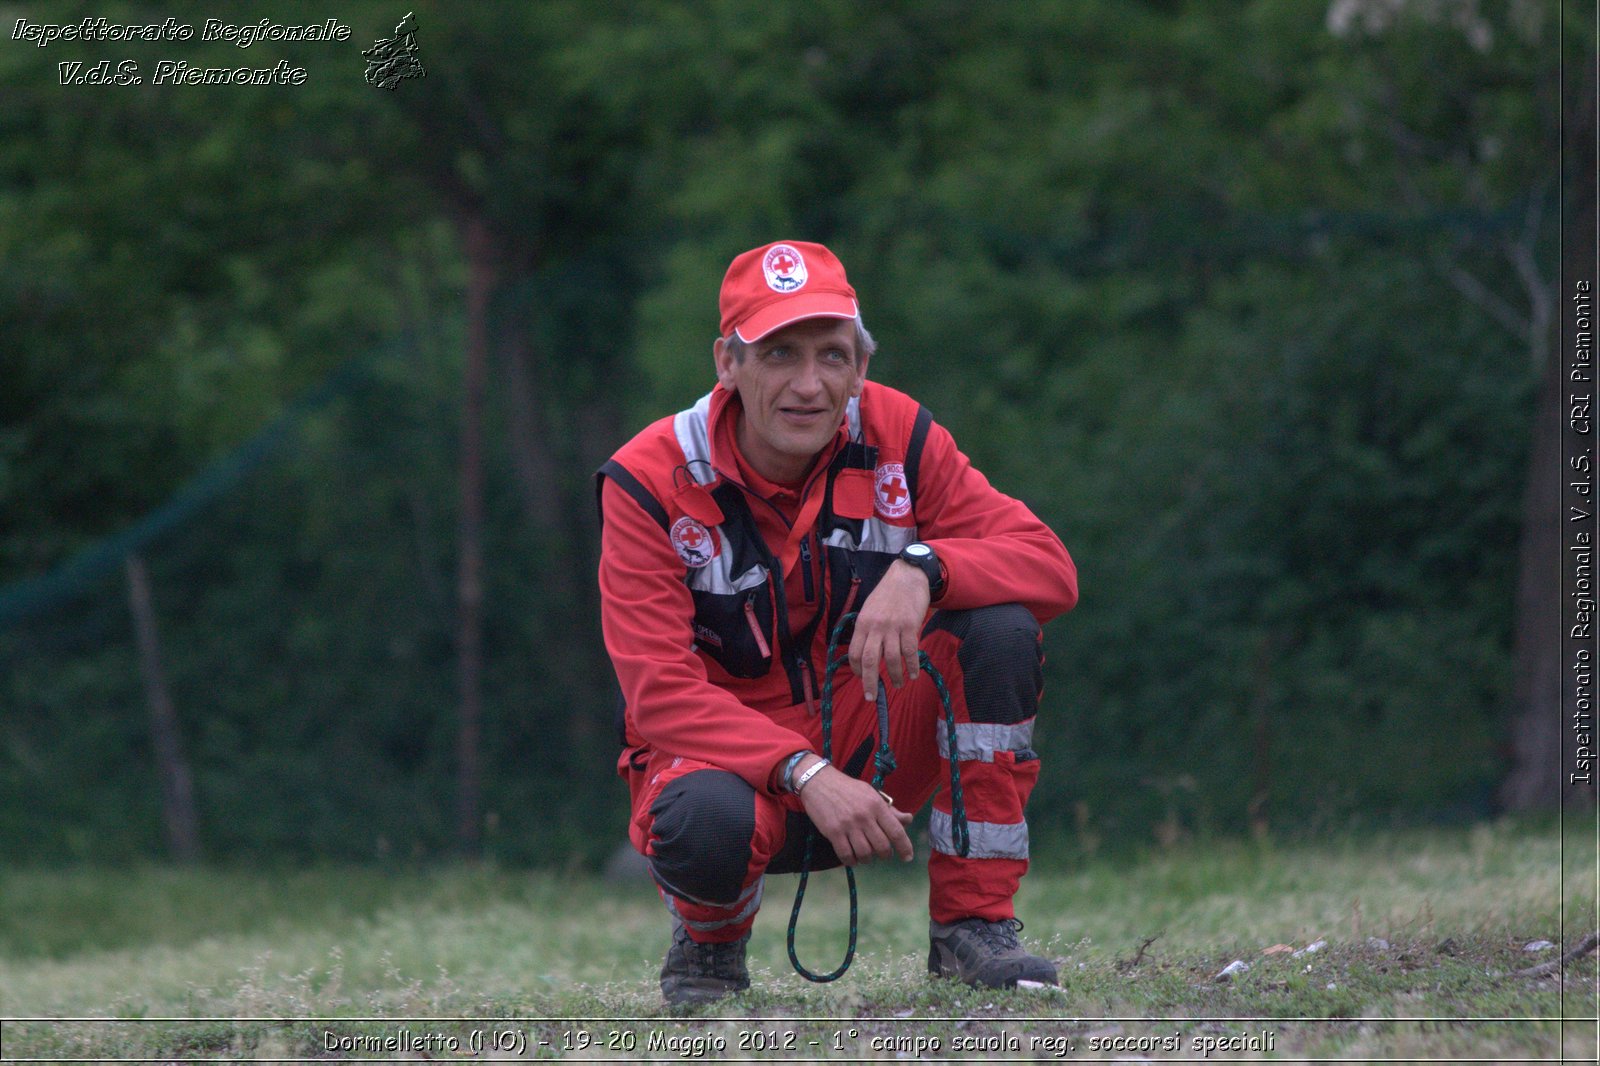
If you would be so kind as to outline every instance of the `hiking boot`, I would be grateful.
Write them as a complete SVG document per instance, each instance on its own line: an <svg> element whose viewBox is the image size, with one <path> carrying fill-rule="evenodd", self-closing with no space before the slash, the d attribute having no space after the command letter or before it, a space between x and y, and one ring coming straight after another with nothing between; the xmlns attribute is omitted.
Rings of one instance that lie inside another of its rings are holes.
<svg viewBox="0 0 1600 1066"><path fill-rule="evenodd" d="M748 989L750 985L746 963L746 949L750 939L750 933L732 942L704 944L693 941L682 923L674 922L672 943L666 956L660 975L662 993L668 1006L693 1006L711 1003L726 996Z"/></svg>
<svg viewBox="0 0 1600 1066"><path fill-rule="evenodd" d="M954 977L973 987L1013 988L1020 979L1052 985L1058 984L1057 968L1049 960L1029 954L1022 948L1017 934L1023 927L1021 920L1011 918L997 921L969 918L947 925L930 921L930 938L929 973L937 977Z"/></svg>

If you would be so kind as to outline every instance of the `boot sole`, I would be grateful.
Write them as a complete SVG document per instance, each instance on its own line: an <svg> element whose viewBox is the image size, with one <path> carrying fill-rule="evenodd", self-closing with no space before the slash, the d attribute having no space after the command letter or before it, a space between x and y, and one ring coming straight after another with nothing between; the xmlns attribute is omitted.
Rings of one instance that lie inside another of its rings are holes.
<svg viewBox="0 0 1600 1066"><path fill-rule="evenodd" d="M930 946L928 970L931 977L956 979L974 988L1015 989L1019 980L1028 980L1051 985L1059 985L1058 975L1052 966L1048 972L1037 975L1019 974L1005 979L998 983L966 978L962 974L959 960L951 950L934 941Z"/></svg>
<svg viewBox="0 0 1600 1066"><path fill-rule="evenodd" d="M667 1005L673 1007L691 1007L713 1003L748 990L750 986L748 982L719 986L710 986L702 984L679 983L662 989L663 998Z"/></svg>

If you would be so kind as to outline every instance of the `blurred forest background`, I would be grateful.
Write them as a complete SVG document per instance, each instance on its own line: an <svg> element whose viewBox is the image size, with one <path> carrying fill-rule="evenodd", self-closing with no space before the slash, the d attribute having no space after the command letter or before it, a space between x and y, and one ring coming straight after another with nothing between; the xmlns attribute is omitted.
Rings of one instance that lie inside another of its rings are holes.
<svg viewBox="0 0 1600 1066"><path fill-rule="evenodd" d="M1593 128L1593 85L1563 88L1559 65L1592 72L1593 5L1570 5L1564 47L1557 4L1535 0L1164 0L612 3L151 5L0 3L0 859L484 857L534 865L597 861L620 840L626 801L614 774L613 684L597 628L592 470L635 430L709 388L719 278L736 252L777 237L827 241L847 264L880 349L873 375L921 398L1000 488L1029 502L1061 535L1081 567L1082 605L1050 628L1035 831L1088 849L1250 831L1299 832L1557 806L1558 700L1554 387L1560 190L1591 204L1594 175L1559 172L1561 131ZM349 43L32 43L9 39L14 21L74 22L88 15L117 22L342 19ZM386 92L364 82L361 53L412 9L425 76ZM305 66L301 86L153 86L163 57L209 66ZM61 86L58 62L138 59L142 86Z"/></svg>

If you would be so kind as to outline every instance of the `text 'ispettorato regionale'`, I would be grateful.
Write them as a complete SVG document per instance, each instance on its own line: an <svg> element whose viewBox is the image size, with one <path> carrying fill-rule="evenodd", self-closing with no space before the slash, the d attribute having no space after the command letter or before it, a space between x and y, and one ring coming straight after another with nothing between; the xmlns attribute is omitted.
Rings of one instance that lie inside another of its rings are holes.
<svg viewBox="0 0 1600 1066"><path fill-rule="evenodd" d="M103 17L87 17L71 23L39 23L20 17L12 28L10 39L30 42L42 48L57 42L120 43L201 42L225 42L243 49L260 42L349 42L354 34L350 26L333 17L317 23L285 24L266 19L247 23L232 23L216 18L207 19L198 27L171 17L152 23L117 23ZM184 60L163 59L156 62L152 84L303 84L307 71L281 60L273 67L201 67ZM61 85L139 84L144 81L135 59L59 63Z"/></svg>

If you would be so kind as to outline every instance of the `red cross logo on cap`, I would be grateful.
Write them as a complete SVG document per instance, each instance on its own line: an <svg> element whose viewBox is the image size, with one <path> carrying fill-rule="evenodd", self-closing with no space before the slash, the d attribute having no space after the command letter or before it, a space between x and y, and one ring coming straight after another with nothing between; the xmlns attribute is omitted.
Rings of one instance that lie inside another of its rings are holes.
<svg viewBox="0 0 1600 1066"><path fill-rule="evenodd" d="M877 510L887 518L895 519L905 517L912 509L911 495L902 463L884 463L877 468L875 479Z"/></svg>
<svg viewBox="0 0 1600 1066"><path fill-rule="evenodd" d="M791 292L804 286L808 277L805 261L799 250L789 244L776 244L765 253L762 264L764 276L768 287L774 291L785 293Z"/></svg>

